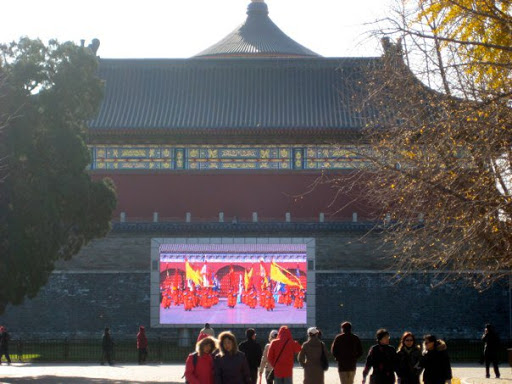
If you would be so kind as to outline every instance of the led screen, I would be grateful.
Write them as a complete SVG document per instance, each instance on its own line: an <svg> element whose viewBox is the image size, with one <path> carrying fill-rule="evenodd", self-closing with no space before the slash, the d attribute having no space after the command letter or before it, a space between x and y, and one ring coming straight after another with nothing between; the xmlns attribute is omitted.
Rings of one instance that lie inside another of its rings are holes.
<svg viewBox="0 0 512 384"><path fill-rule="evenodd" d="M159 312L160 324L203 324L207 322L214 324L306 324L307 263L305 244L161 244L159 248L160 284L160 300Z"/></svg>

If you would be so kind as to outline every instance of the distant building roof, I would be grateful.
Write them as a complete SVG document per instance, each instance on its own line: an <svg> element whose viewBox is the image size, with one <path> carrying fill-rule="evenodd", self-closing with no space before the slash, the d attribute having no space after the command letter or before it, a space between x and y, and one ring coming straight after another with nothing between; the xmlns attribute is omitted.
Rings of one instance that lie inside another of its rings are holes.
<svg viewBox="0 0 512 384"><path fill-rule="evenodd" d="M271 58L216 59L101 59L99 75L106 83L105 96L97 116L89 125L91 134L108 134L120 131L127 133L145 133L157 132L167 134L173 132L177 134L235 133L305 132L334 131L338 133L360 130L371 111L357 109L352 98L364 82L364 70L379 62L379 58L297 58L293 59Z"/></svg>
<svg viewBox="0 0 512 384"><path fill-rule="evenodd" d="M245 57L249 56L270 57L318 57L319 55L298 43L285 34L268 16L268 6L262 1L254 1L249 4L247 11L247 20L223 39L207 49L199 53L196 57Z"/></svg>

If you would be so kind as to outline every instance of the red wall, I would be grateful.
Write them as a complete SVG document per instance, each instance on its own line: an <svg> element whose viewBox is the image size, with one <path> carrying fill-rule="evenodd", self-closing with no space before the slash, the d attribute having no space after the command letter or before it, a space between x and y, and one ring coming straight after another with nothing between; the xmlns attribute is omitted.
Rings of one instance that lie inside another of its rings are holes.
<svg viewBox="0 0 512 384"><path fill-rule="evenodd" d="M334 197L334 190L323 184L302 197L298 196L307 192L318 175L297 172L261 173L212 173L181 172L179 173L93 173L93 178L111 177L116 184L118 196L118 205L114 217L119 217L119 212L125 212L127 220L144 219L151 219L154 212L158 212L160 220L167 218L176 218L184 220L186 212L190 212L193 220L218 220L218 212L224 212L225 221L230 221L234 215L241 221L251 220L253 212L257 212L260 221L269 220L284 221L285 213L290 212L293 221L311 219L318 222L319 212L324 212L326 221L337 219L351 219L353 212L358 212L359 220L364 217L364 204L352 204L336 214L333 213L351 199L348 195L340 197L333 207L328 207Z"/></svg>

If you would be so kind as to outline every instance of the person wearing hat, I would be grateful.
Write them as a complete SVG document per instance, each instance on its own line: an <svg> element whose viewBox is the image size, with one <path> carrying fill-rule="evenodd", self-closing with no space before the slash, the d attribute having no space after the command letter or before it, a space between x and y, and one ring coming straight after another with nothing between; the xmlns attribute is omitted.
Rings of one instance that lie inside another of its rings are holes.
<svg viewBox="0 0 512 384"><path fill-rule="evenodd" d="M208 336L215 337L215 333L213 327L212 329L209 323L205 323L204 327L200 330L200 334L202 333L207 335Z"/></svg>
<svg viewBox="0 0 512 384"><path fill-rule="evenodd" d="M331 347L331 352L333 356L338 363L338 371L341 384L353 384L356 371L356 366L357 360L363 355L362 345L358 336L352 333L352 326L350 322L346 321L341 324L341 329L342 333L336 336Z"/></svg>
<svg viewBox="0 0 512 384"><path fill-rule="evenodd" d="M291 332L288 326L282 325L279 330L277 338L271 342L268 354L268 361L274 369L274 384L291 384L293 376L293 367L295 358L295 355L301 351L301 346L297 341L293 340Z"/></svg>
<svg viewBox="0 0 512 384"><path fill-rule="evenodd" d="M1 358L5 355L8 365L12 364L11 363L11 359L9 353L9 349L8 347L10 339L10 335L7 333L7 329L3 326L0 326L0 365L1 363Z"/></svg>
<svg viewBox="0 0 512 384"><path fill-rule="evenodd" d="M385 329L379 329L376 333L377 344L371 347L368 354L363 372L363 378L362 383L365 384L370 369L372 369L372 373L370 377L370 384L391 384L395 382L395 373L397 361L395 348L389 345L390 339L390 333Z"/></svg>
<svg viewBox="0 0 512 384"><path fill-rule="evenodd" d="M262 383L262 376L264 372L267 384L273 384L274 379L273 370L272 366L268 362L268 352L270 344L273 340L277 338L278 332L277 330L271 330L269 334L268 340L269 342L265 345L262 356L261 362L259 368L259 382Z"/></svg>
<svg viewBox="0 0 512 384"><path fill-rule="evenodd" d="M328 352L324 343L319 338L319 330L315 327L310 327L307 331L308 339L302 346L302 348L298 356L298 361L304 369L304 384L324 384L324 367L322 361L322 355L325 360Z"/></svg>
<svg viewBox="0 0 512 384"><path fill-rule="evenodd" d="M239 350L244 353L247 360L249 366L252 383L256 383L258 375L258 370L262 357L262 350L260 344L256 342L256 331L252 328L248 328L246 331L246 340L239 344Z"/></svg>

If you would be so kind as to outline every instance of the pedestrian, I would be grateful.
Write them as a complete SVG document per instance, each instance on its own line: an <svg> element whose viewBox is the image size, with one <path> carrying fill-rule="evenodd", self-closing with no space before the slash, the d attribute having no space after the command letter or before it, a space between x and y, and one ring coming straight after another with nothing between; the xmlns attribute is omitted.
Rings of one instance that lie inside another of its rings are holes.
<svg viewBox="0 0 512 384"><path fill-rule="evenodd" d="M426 335L424 338L424 345L423 356L420 363L424 369L423 376L423 382L426 384L442 384L452 379L452 372L446 344L443 340L438 339L433 335Z"/></svg>
<svg viewBox="0 0 512 384"><path fill-rule="evenodd" d="M338 363L338 372L341 384L353 384L356 371L357 360L361 357L363 353L361 341L358 336L352 333L352 323L346 321L341 324L341 333L336 336L331 347L331 352L333 356Z"/></svg>
<svg viewBox="0 0 512 384"><path fill-rule="evenodd" d="M293 380L293 368L295 357L295 355L301 351L301 346L297 341L293 340L291 332L287 326L283 325L279 329L277 338L270 343L268 355L268 361L273 368L274 376L274 384L291 384Z"/></svg>
<svg viewBox="0 0 512 384"><path fill-rule="evenodd" d="M196 343L196 351L188 355L186 362L185 375L186 382L190 384L214 384L215 380L214 375L214 364L212 352L216 349L216 342L214 338L210 336L207 336Z"/></svg>
<svg viewBox="0 0 512 384"><path fill-rule="evenodd" d="M218 343L219 349L219 353L214 360L215 384L251 384L251 378L248 364L245 355L239 351L235 336L229 331L220 333Z"/></svg>
<svg viewBox="0 0 512 384"><path fill-rule="evenodd" d="M6 327L2 326L0 326L0 365L1 363L1 358L5 355L7 362L8 365L12 364L11 363L11 359L9 353L9 346L10 336L8 332L7 331Z"/></svg>
<svg viewBox="0 0 512 384"><path fill-rule="evenodd" d="M421 358L421 350L420 346L416 344L416 340L413 334L407 331L401 337L397 352L397 368L398 384L419 384L420 380L419 380L421 372L420 362Z"/></svg>
<svg viewBox="0 0 512 384"><path fill-rule="evenodd" d="M328 352L324 343L319 338L319 330L315 327L311 327L307 330L308 340L302 344L302 348L298 356L298 361L304 369L304 384L324 384L324 362L328 362L327 357Z"/></svg>
<svg viewBox="0 0 512 384"><path fill-rule="evenodd" d="M200 334L202 333L207 334L207 335L212 337L213 338L215 337L215 333L213 327L212 329L209 323L205 323L204 327L200 330Z"/></svg>
<svg viewBox="0 0 512 384"><path fill-rule="evenodd" d="M138 361L139 365L144 364L145 364L148 352L148 342L147 337L145 331L145 327L141 325L139 328L139 331L137 335L137 343L138 357Z"/></svg>
<svg viewBox="0 0 512 384"><path fill-rule="evenodd" d="M498 365L498 353L500 345L500 340L498 335L493 325L491 324L486 324L484 332L482 339L484 346L483 356L484 358L486 378L490 378L490 364L492 363L494 371L496 378L500 378L500 373Z"/></svg>
<svg viewBox="0 0 512 384"><path fill-rule="evenodd" d="M365 367L363 371L363 384L365 383L370 369L372 369L372 373L370 377L370 384L391 384L395 382L396 354L395 348L389 345L390 339L390 333L385 329L379 329L376 333L377 344L372 346L369 350L366 361Z"/></svg>
<svg viewBox="0 0 512 384"><path fill-rule="evenodd" d="M264 372L266 381L267 384L273 384L274 380L274 374L273 369L268 360L268 352L270 344L273 340L277 338L278 334L278 330L271 330L269 334L268 343L265 345L261 361L259 368L259 380L260 384L262 383L262 376Z"/></svg>
<svg viewBox="0 0 512 384"><path fill-rule="evenodd" d="M102 354L101 365L104 365L106 359L109 365L113 365L113 353L114 343L110 333L110 330L107 326L104 330L104 333L102 339Z"/></svg>
<svg viewBox="0 0 512 384"><path fill-rule="evenodd" d="M262 357L262 349L259 343L256 342L256 331L252 328L246 329L246 340L240 343L239 350L244 353L248 363L250 372L251 379L252 383L257 384L258 370Z"/></svg>

